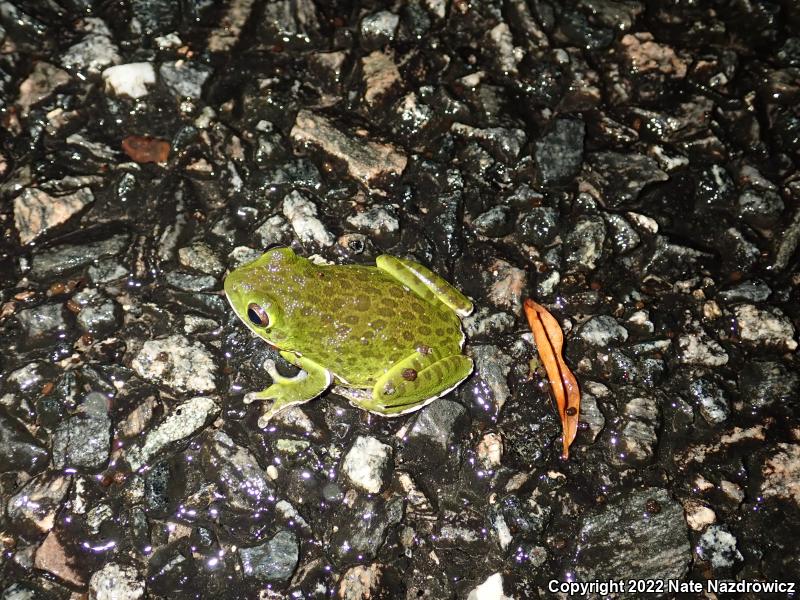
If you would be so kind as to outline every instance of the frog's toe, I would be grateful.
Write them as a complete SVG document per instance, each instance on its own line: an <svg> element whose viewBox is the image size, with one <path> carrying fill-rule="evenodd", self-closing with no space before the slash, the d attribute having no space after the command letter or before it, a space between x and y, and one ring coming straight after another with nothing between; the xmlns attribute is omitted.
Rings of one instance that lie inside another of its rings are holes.
<svg viewBox="0 0 800 600"><path fill-rule="evenodd" d="M328 388L332 381L331 373L308 359L293 356L291 362L302 369L295 377L285 377L277 373L274 362L270 360L265 363L265 367L273 380L273 384L268 387L263 391L246 395L244 401L248 403L258 400L273 400L271 404L266 405L258 422L259 428L265 428L274 415L290 406L307 402L318 396Z"/></svg>

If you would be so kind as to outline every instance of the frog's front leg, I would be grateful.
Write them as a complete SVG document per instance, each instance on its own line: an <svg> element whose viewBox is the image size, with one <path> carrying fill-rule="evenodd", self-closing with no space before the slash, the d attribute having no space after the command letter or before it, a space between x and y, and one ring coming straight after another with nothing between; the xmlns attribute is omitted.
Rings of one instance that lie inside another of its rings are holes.
<svg viewBox="0 0 800 600"><path fill-rule="evenodd" d="M381 270L390 275L421 297L430 302L440 301L461 316L467 316L473 311L473 304L468 298L442 278L422 265L413 261L388 255L379 255L376 260L376 266Z"/></svg>
<svg viewBox="0 0 800 600"><path fill-rule="evenodd" d="M360 408L385 416L396 416L417 410L456 387L473 371L473 362L470 358L461 354L453 354L445 356L438 352L429 349L423 353L418 351L393 365L374 385L370 399L359 403Z"/></svg>
<svg viewBox="0 0 800 600"><path fill-rule="evenodd" d="M290 406L307 402L318 396L330 386L333 377L330 372L309 359L289 352L281 352L281 357L302 370L295 377L284 377L276 371L274 360L265 361L265 367L273 381L272 385L260 392L247 394L244 399L245 403L250 403L256 400L275 400L270 405L266 405L258 422L259 428L265 428L272 417L278 412Z"/></svg>

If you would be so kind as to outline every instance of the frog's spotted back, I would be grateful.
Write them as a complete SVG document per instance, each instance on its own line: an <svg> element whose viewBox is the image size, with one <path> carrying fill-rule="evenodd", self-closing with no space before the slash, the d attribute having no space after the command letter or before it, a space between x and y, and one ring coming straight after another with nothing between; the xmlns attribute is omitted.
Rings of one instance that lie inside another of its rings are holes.
<svg viewBox="0 0 800 600"><path fill-rule="evenodd" d="M383 385L387 388L379 393L374 390L370 399L359 404L362 408L383 414L399 414L436 397L432 392L456 385L472 370L471 360L449 361L447 357L460 356L464 337L456 310L463 315L472 310L471 302L441 278L415 262L388 256L378 257L378 267L358 265L316 265L287 248L274 248L256 260L233 271L225 281L225 291L238 316L259 336L303 362L303 368L314 370L316 383L327 381L323 373L331 373L340 384L361 390ZM269 315L269 325L264 327L248 322L248 308L253 313L253 306ZM300 388L277 382L270 389L285 400ZM413 372L413 381L403 377L397 365L406 364L405 376ZM451 373L450 365L458 365L457 373Z"/></svg>

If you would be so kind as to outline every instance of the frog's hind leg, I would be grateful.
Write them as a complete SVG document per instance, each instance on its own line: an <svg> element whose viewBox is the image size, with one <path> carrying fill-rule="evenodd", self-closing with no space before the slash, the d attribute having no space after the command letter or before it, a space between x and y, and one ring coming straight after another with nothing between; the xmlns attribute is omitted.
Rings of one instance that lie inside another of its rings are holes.
<svg viewBox="0 0 800 600"><path fill-rule="evenodd" d="M281 356L289 362L302 369L295 377L285 377L276 372L274 361L270 360L265 362L265 367L273 381L272 385L260 392L247 394L244 400L246 404L256 400L274 400L271 404L265 406L258 422L259 428L265 428L272 417L280 411L290 406L307 402L318 396L328 388L333 380L330 372L311 360L288 352L280 352Z"/></svg>
<svg viewBox="0 0 800 600"><path fill-rule="evenodd" d="M394 278L424 299L430 302L437 300L443 303L461 316L468 316L473 310L473 303L458 290L439 276L420 264L410 260L387 255L379 255L376 260L377 267Z"/></svg>
<svg viewBox="0 0 800 600"><path fill-rule="evenodd" d="M459 354L440 356L435 352L424 354L416 353L396 363L377 381L372 390L371 398L358 404L362 409L385 416L396 416L417 410L431 401L447 393L463 381L473 371L473 362L469 357Z"/></svg>

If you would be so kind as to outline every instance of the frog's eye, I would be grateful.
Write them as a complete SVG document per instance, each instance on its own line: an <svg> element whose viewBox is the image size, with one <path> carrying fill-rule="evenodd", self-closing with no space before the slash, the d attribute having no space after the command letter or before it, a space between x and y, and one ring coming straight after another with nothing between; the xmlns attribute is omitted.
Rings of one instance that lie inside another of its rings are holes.
<svg viewBox="0 0 800 600"><path fill-rule="evenodd" d="M270 320L266 311L259 305L255 303L249 303L247 310L247 314L248 318L253 325L264 327L268 327L270 324Z"/></svg>

